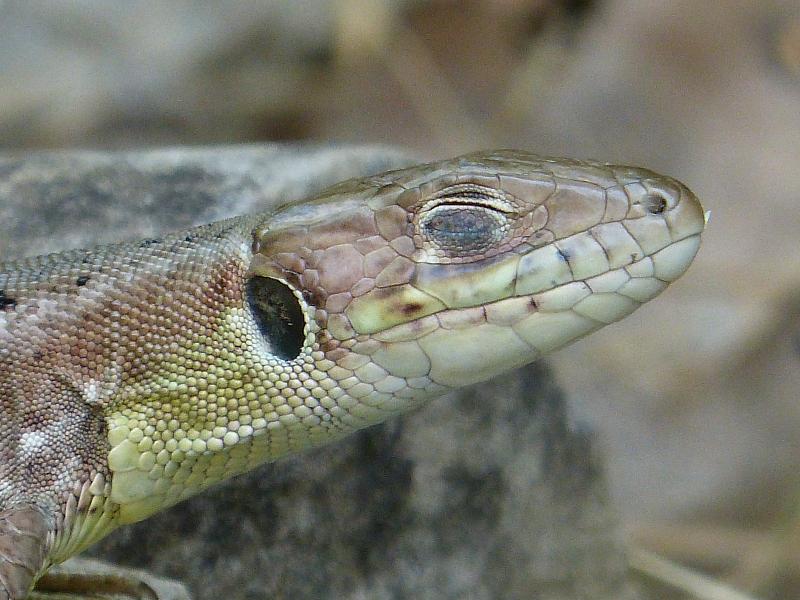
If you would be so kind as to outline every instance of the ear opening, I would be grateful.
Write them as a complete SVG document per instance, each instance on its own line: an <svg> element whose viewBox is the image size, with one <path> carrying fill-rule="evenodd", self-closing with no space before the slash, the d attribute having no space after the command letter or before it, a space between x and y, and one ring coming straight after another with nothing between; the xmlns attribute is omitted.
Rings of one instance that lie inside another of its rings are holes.
<svg viewBox="0 0 800 600"><path fill-rule="evenodd" d="M284 360L293 360L299 356L304 346L306 322L303 307L297 293L287 284L277 279L253 275L247 282L245 292L248 304L261 334L268 345L271 353Z"/></svg>

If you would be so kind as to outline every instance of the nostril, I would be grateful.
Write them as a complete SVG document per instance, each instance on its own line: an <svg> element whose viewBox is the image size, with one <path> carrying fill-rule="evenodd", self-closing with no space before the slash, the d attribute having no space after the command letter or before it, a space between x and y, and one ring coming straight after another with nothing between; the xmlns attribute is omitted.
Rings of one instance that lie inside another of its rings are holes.
<svg viewBox="0 0 800 600"><path fill-rule="evenodd" d="M659 195L649 195L645 197L643 204L645 209L651 214L661 214L668 208L668 202L664 197Z"/></svg>

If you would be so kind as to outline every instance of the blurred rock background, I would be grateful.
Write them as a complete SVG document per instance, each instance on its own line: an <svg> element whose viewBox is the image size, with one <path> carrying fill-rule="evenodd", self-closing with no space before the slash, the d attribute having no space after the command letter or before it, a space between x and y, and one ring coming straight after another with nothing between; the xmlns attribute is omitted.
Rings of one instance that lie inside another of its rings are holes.
<svg viewBox="0 0 800 600"><path fill-rule="evenodd" d="M60 2L0 0L0 149L108 148L304 139L398 144L430 159L487 147L510 147L645 165L681 178L701 196L712 213L703 248L690 273L661 298L627 320L551 357L563 386L570 392L575 416L595 430L607 453L610 486L632 541L726 580L764 599L800 597L800 291L800 6L796 0L723 0L708 3L685 0L369 0L107 1Z"/></svg>

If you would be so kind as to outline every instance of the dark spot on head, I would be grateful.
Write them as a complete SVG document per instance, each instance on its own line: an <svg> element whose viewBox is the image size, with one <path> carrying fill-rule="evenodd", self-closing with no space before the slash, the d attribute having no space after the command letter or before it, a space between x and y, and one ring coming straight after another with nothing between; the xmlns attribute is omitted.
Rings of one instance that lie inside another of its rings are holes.
<svg viewBox="0 0 800 600"><path fill-rule="evenodd" d="M76 280L76 285L80 287L86 285L90 278L87 276L79 276Z"/></svg>
<svg viewBox="0 0 800 600"><path fill-rule="evenodd" d="M660 214L664 212L668 206L668 203L666 199L659 195L649 195L645 197L643 204L646 210L651 214Z"/></svg>
<svg viewBox="0 0 800 600"><path fill-rule="evenodd" d="M423 308L422 304L418 303L411 302L403 305L400 308L401 313L404 315L412 315L418 312Z"/></svg>
<svg viewBox="0 0 800 600"><path fill-rule="evenodd" d="M0 290L0 310L9 311L14 309L17 303L15 299L6 295L4 290Z"/></svg>
<svg viewBox="0 0 800 600"><path fill-rule="evenodd" d="M317 307L324 305L327 298L327 296L321 288L317 287L311 289L303 289L301 292L304 300L310 305ZM299 280L299 278L287 276L286 279L291 282L295 279L297 288L301 287Z"/></svg>

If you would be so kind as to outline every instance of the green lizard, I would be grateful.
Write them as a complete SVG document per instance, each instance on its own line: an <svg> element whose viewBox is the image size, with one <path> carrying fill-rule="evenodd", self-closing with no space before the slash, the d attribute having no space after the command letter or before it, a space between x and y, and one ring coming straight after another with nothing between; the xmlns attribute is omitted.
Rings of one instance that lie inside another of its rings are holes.
<svg viewBox="0 0 800 600"><path fill-rule="evenodd" d="M287 454L330 441L413 408L452 389L489 378L526 363L621 318L655 296L685 271L697 252L706 220L700 202L683 184L644 169L542 157L514 150L469 155L341 183L314 198L262 214L235 218L154 239L0 263L0 600L23 600L50 565L64 561L123 524L139 521L220 481Z"/></svg>

